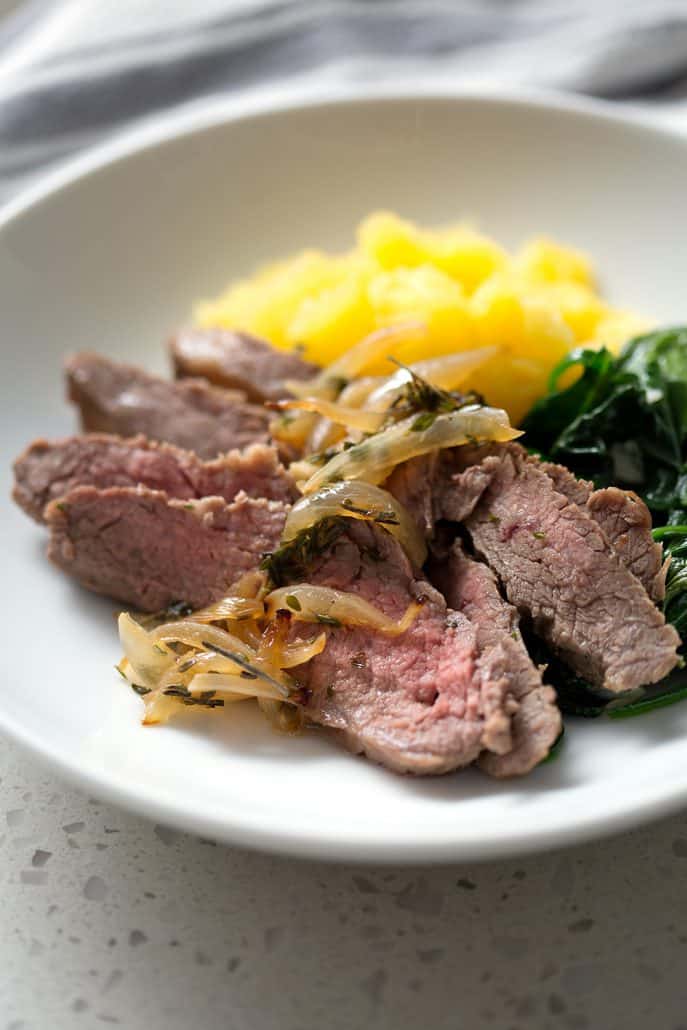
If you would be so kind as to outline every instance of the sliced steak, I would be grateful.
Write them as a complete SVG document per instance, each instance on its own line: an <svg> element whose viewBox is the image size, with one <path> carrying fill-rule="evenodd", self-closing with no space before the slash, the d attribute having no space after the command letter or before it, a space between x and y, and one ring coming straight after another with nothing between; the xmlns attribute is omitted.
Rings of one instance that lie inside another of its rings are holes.
<svg viewBox="0 0 687 1030"><path fill-rule="evenodd" d="M549 475L513 447L484 459L483 464L492 480L465 523L475 548L495 572L512 604L532 620L533 628L574 670L597 686L615 693L660 681L677 663L679 637L650 599L639 580L620 562L595 519L557 490Z"/></svg>
<svg viewBox="0 0 687 1030"><path fill-rule="evenodd" d="M243 332L220 329L205 329L192 328L182 330L170 340L169 346L176 377L203 377L216 385L242 390L251 401L261 402L280 399L290 394L284 383L288 380L309 380L317 374L318 366L306 361L296 352L276 349L264 340Z"/></svg>
<svg viewBox="0 0 687 1030"><path fill-rule="evenodd" d="M267 442L269 417L266 411L248 402L243 394L214 387L201 380L166 381L132 366L115 363L97 354L81 353L68 360L66 370L69 398L79 407L83 429L87 431L110 433L126 437L142 433L153 440L170 443L195 452L203 458L214 458L219 454L257 442Z"/></svg>
<svg viewBox="0 0 687 1030"><path fill-rule="evenodd" d="M665 596L665 584L668 562L664 562L662 545L653 540L651 515L644 501L633 492L613 487L609 487L592 492L587 502L587 509L602 529L618 557L639 580L655 602L660 603Z"/></svg>
<svg viewBox="0 0 687 1030"><path fill-rule="evenodd" d="M462 613L448 611L444 599L429 583L416 577L396 540L379 528L353 522L308 576L308 582L358 594L394 619L401 618L410 602L421 597L425 604L408 631L395 639L365 628L335 628L329 631L326 649L298 672L298 678L312 692L307 711L312 721L340 730L351 748L396 771L423 774L444 773L472 763L484 749L500 754L510 751L512 703L500 663L480 653L476 630Z"/></svg>
<svg viewBox="0 0 687 1030"><path fill-rule="evenodd" d="M553 688L542 683L541 673L532 662L519 632L519 618L516 609L502 598L493 572L483 563L474 561L466 555L460 543L456 541L447 561L438 562L433 569L432 580L442 591L449 606L464 615L476 629L477 645L483 655L492 654L495 666L500 662L510 695L519 703L512 720L513 747L506 755L498 755L484 751L479 760L480 766L491 775L502 777L525 774L545 758L561 731L562 724Z"/></svg>
<svg viewBox="0 0 687 1030"><path fill-rule="evenodd" d="M489 483L491 472L481 464L480 460L488 451L481 452L473 458L457 461L457 451L449 450L414 458L397 466L385 483L385 488L410 512L419 528L430 538L434 535L436 521L443 520L461 522L471 513Z"/></svg>
<svg viewBox="0 0 687 1030"><path fill-rule="evenodd" d="M238 577L256 567L262 554L278 546L288 508L282 502L251 498L242 493L230 504L217 496L197 501L170 500L165 493L141 487L114 487L103 490L80 486L61 499L49 503L44 516L51 531L48 558L86 587L143 611L158 611L179 600L198 608L224 596Z"/></svg>
<svg viewBox="0 0 687 1030"><path fill-rule="evenodd" d="M387 481L386 488L407 507L422 530L431 538L437 521L463 522L472 511L490 482L495 466L483 459L508 452L534 465L548 476L557 492L588 512L601 528L609 544L620 560L638 578L653 601L660 603L664 597L667 565L663 563L662 546L653 541L651 515L646 505L635 493L614 487L595 491L592 483L578 478L564 466L542 461L526 452L518 443L504 445L490 444L452 449L430 459L424 456L398 466Z"/></svg>
<svg viewBox="0 0 687 1030"><path fill-rule="evenodd" d="M141 436L126 439L104 434L90 434L51 442L41 439L31 444L15 463L14 500L32 517L41 523L47 503L80 486L109 487L142 485L154 490L163 490L170 498L195 499L207 496L219 496L230 502L241 490L250 496L291 502L297 494L292 479L281 464L275 449L265 444L254 444L242 451L232 451L212 461L203 461L195 454L169 445L152 442Z"/></svg>
<svg viewBox="0 0 687 1030"><path fill-rule="evenodd" d="M578 505L585 508L602 529L609 543L618 557L641 582L649 595L658 604L665 597L665 580L668 565L663 560L663 550L661 545L653 540L651 515L645 502L634 492L612 487L595 490L592 483L578 479L566 467L542 461L539 466L553 480L556 490Z"/></svg>

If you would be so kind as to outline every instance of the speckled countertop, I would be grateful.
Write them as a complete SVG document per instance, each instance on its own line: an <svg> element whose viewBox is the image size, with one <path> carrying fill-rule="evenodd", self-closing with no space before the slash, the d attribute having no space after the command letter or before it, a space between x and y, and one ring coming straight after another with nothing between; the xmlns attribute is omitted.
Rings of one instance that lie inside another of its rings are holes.
<svg viewBox="0 0 687 1030"><path fill-rule="evenodd" d="M4 740L0 749L0 843L3 855L0 921L0 1030L78 1030L112 1024L135 1030L349 1030L360 1028L455 1030L558 1030L687 1030L687 814L608 841L531 858L433 869L364 868L288 860L227 848L137 818L66 787Z"/></svg>

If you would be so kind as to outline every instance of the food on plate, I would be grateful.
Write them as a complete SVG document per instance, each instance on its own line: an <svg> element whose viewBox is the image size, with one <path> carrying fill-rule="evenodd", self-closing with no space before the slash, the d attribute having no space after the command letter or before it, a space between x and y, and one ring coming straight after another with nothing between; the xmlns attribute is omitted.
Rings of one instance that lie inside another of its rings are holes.
<svg viewBox="0 0 687 1030"><path fill-rule="evenodd" d="M383 635L363 627L333 627L328 633L327 647L307 664L298 678L309 692L305 713L313 721L342 731L348 746L397 771L427 774L447 772L470 764L486 753L495 759L490 771L498 775L501 768L496 756L512 755L510 773L525 773L547 754L560 732L560 717L551 688L542 688L538 672L527 658L529 680L523 683L523 693L543 689L541 726L535 738L523 749L514 738L513 723L518 704L511 685L509 659L500 642L481 640L478 625L460 611L449 609L443 596L421 575L414 571L398 543L379 526L349 522L334 546L311 566L308 581L363 596L394 618L400 618L410 601L417 600L423 604L408 631L390 645Z"/></svg>
<svg viewBox="0 0 687 1030"><path fill-rule="evenodd" d="M227 593L227 586L258 565L264 553L278 546L288 509L282 502L250 497L242 493L229 503L218 496L188 501L169 498L166 493L142 487L112 487L101 489L85 486L76 488L48 505L43 516L50 535L48 554L50 560L89 589L114 598L145 612L163 609L182 599L193 608L201 607Z"/></svg>
<svg viewBox="0 0 687 1030"><path fill-rule="evenodd" d="M630 715L687 696L681 636L687 633L687 329L657 330L617 346L633 319L606 306L595 291L587 262L577 253L540 240L512 255L467 228L427 232L381 214L362 223L357 251L339 259L309 253L259 274L201 310L203 325L179 332L169 344L175 382L93 354L76 355L65 365L69 395L80 409L84 434L55 441L37 440L15 462L15 500L49 532L48 557L77 581L136 610L120 615L121 673L143 700L145 723L165 723L187 709L219 709L252 698L275 727L290 733L309 723L336 731L349 748L397 772L432 775L474 765L494 777L523 776L551 755L562 735L562 713Z"/></svg>
<svg viewBox="0 0 687 1030"><path fill-rule="evenodd" d="M175 374L178 378L201 377L218 386L242 391L250 401L258 403L284 398L285 385L290 381L304 382L315 377L319 367L303 359L297 351L278 351L261 339L250 334L213 328L203 329L191 327L180 331L168 343Z"/></svg>
<svg viewBox="0 0 687 1030"><path fill-rule="evenodd" d="M523 641L517 609L502 597L496 576L488 566L469 557L461 541L454 541L448 556L433 561L431 578L443 594L449 607L463 614L475 629L477 646L481 654L489 656L493 667L505 682L508 695L515 704L511 722L512 748L503 755L485 749L478 758L479 767L493 776L504 777L524 774L546 757L561 731L560 714L555 704L556 696L554 688L542 682L542 668L535 666Z"/></svg>
<svg viewBox="0 0 687 1030"><path fill-rule="evenodd" d="M195 452L199 457L210 459L230 450L243 447L255 442L267 442L269 417L264 408L247 401L243 393L218 388L196 378L172 383L125 364L119 364L91 352L72 356L66 367L68 396L79 408L82 427L86 432L104 432L126 437L143 434L153 440L169 443Z"/></svg>
<svg viewBox="0 0 687 1030"><path fill-rule="evenodd" d="M265 444L255 443L242 450L232 450L213 460L203 461L196 453L165 444L158 444L141 435L126 438L105 434L92 433L51 442L41 439L31 444L15 463L14 499L32 518L41 523L48 501L64 496L81 485L100 488L144 486L152 490L164 491L169 497L188 501L214 495L231 502L241 491L253 497L290 502L296 498L297 490L274 448Z"/></svg>
<svg viewBox="0 0 687 1030"><path fill-rule="evenodd" d="M197 305L196 322L206 329L244 330L265 338L282 351L300 347L305 358L325 367L347 351L353 340L361 339L379 327L416 321L428 327L426 339L411 341L393 353L405 363L489 345L500 349L470 386L478 389L494 406L505 408L516 423L545 391L550 370L576 345L615 350L646 325L638 316L612 307L599 294L591 264L584 254L545 238L532 239L514 253L465 223L428 230L386 211L372 213L358 225L356 247L343 255L307 250L259 269L250 277L231 284L220 296ZM387 367L379 359L363 371L383 375Z"/></svg>

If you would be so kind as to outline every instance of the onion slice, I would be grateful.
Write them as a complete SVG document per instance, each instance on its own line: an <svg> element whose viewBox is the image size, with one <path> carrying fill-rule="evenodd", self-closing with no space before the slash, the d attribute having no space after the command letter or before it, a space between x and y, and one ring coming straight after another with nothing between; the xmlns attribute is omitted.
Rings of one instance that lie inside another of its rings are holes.
<svg viewBox="0 0 687 1030"><path fill-rule="evenodd" d="M161 677L174 663L175 655L162 641L158 641L127 613L123 611L118 618L118 628L121 645L137 683L145 687L155 688Z"/></svg>
<svg viewBox="0 0 687 1030"><path fill-rule="evenodd" d="M427 548L423 537L407 510L387 491L363 481L350 480L329 485L314 493L307 494L294 504L287 518L281 542L286 543L300 532L327 517L340 516L369 521L381 525L396 537L415 567L421 567L427 556Z"/></svg>
<svg viewBox="0 0 687 1030"><path fill-rule="evenodd" d="M293 668L306 663L321 653L325 648L327 641L327 636L324 631L311 640L287 645L282 652L282 658L279 666L284 669Z"/></svg>
<svg viewBox="0 0 687 1030"><path fill-rule="evenodd" d="M294 684L288 676L266 662L240 639L213 625L197 624L191 622L167 623L153 631L154 639L172 642L179 642L193 648L205 651L212 650L231 661L241 674L259 679L272 685L278 692L282 699L288 698L294 689Z"/></svg>
<svg viewBox="0 0 687 1030"><path fill-rule="evenodd" d="M337 402L314 397L308 397L302 399L278 401L274 406L281 410L299 410L317 414L335 423L364 432L374 432L378 429L385 417L385 412L381 411L377 412L341 405Z"/></svg>
<svg viewBox="0 0 687 1030"><path fill-rule="evenodd" d="M454 390L463 385L469 376L499 352L499 348L494 345L462 352L424 360L399 368L397 372L390 376L375 389L369 393L364 407L387 409L410 381L413 373L437 389Z"/></svg>
<svg viewBox="0 0 687 1030"><path fill-rule="evenodd" d="M389 350L397 345L424 341L427 336L427 326L421 322L407 322L382 328L370 334L353 346L325 369L318 379L331 380L351 379L379 360L393 356Z"/></svg>
<svg viewBox="0 0 687 1030"><path fill-rule="evenodd" d="M491 441L505 442L523 435L511 426L505 410L478 405L470 405L452 412L438 415L424 424L422 414L410 417L338 454L312 475L302 488L303 494L313 494L334 481L360 479L373 484L381 483L397 465L419 455L440 449L453 447L469 443Z"/></svg>
<svg viewBox="0 0 687 1030"><path fill-rule="evenodd" d="M210 623L227 620L232 621L240 621L260 618L263 613L263 603L257 599L245 598L233 595L228 595L215 603L193 612L188 618L197 623Z"/></svg>
<svg viewBox="0 0 687 1030"><path fill-rule="evenodd" d="M231 696L238 695L239 698L254 698L261 697L277 701L283 700L282 696L275 688L264 682L249 681L233 674L199 673L192 678L188 685L188 691L192 696L208 692L226 692Z"/></svg>
<svg viewBox="0 0 687 1030"><path fill-rule="evenodd" d="M282 610L290 612L292 618L298 621L317 622L334 627L345 625L369 628L390 636L397 636L407 631L423 606L419 601L411 602L400 620L395 621L358 595L337 590L303 583L277 589L266 597L266 606L268 614Z"/></svg>

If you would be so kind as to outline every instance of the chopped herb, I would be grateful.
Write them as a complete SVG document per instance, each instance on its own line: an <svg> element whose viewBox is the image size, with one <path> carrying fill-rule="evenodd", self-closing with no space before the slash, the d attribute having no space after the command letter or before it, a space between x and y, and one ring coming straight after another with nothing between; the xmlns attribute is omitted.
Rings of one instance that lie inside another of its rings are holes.
<svg viewBox="0 0 687 1030"><path fill-rule="evenodd" d="M351 499L344 499L341 506L347 511L361 516L382 525L399 525L399 521L396 513L392 510L385 510L379 511L375 509L365 509L356 506Z"/></svg>
<svg viewBox="0 0 687 1030"><path fill-rule="evenodd" d="M57 503L56 501L55 507L61 512L66 513L68 509L67 510L67 505L63 502L58 501Z"/></svg>
<svg viewBox="0 0 687 1030"><path fill-rule="evenodd" d="M520 638L519 634L517 630L513 630L510 635L513 640L518 641Z"/></svg>
<svg viewBox="0 0 687 1030"><path fill-rule="evenodd" d="M182 698L191 696L187 688L181 684L172 685L164 689L163 692L166 696L176 697L180 697Z"/></svg>
<svg viewBox="0 0 687 1030"><path fill-rule="evenodd" d="M132 683L131 686L136 694L142 697L150 693L151 692L151 688L136 683Z"/></svg>
<svg viewBox="0 0 687 1030"><path fill-rule="evenodd" d="M326 386L330 388L337 396L348 385L349 381L346 377L340 376L330 376L326 378Z"/></svg>
<svg viewBox="0 0 687 1030"><path fill-rule="evenodd" d="M417 416L411 425L411 431L420 432L430 428L436 420L438 412L427 411Z"/></svg>
<svg viewBox="0 0 687 1030"><path fill-rule="evenodd" d="M334 617L328 615L322 614L317 614L316 616L317 622L326 625L339 628L342 625L340 621Z"/></svg>
<svg viewBox="0 0 687 1030"><path fill-rule="evenodd" d="M312 526L300 531L295 537L284 544L277 551L263 555L260 570L267 572L270 580L276 588L306 579L308 573L314 562L329 550L344 530L346 522L344 517L327 517Z"/></svg>
<svg viewBox="0 0 687 1030"><path fill-rule="evenodd" d="M153 642L153 650L157 652L158 654L166 656L169 652L158 644Z"/></svg>
<svg viewBox="0 0 687 1030"><path fill-rule="evenodd" d="M241 667L243 671L249 673L248 678L259 678L269 683L277 688L282 694L286 695L287 691L283 683L273 677L268 673L261 669L255 667L242 655L236 652L232 652L217 645L202 641L202 646L205 648L231 660Z"/></svg>
<svg viewBox="0 0 687 1030"><path fill-rule="evenodd" d="M308 455L305 460L310 464L323 465L330 461L338 452L339 454L338 448L333 447L326 450Z"/></svg>
<svg viewBox="0 0 687 1030"><path fill-rule="evenodd" d="M182 673L187 671L195 665L197 661L197 656L194 656L187 659L177 666L177 671Z"/></svg>
<svg viewBox="0 0 687 1030"><path fill-rule="evenodd" d="M365 668L367 664L367 655L363 652L357 652L351 659L350 663L352 667L357 668Z"/></svg>
<svg viewBox="0 0 687 1030"><path fill-rule="evenodd" d="M433 386L405 365L392 359L401 368L405 369L410 374L410 379L389 409L393 419L408 417L414 413L422 413L412 426L412 430L419 431L429 428L438 414L451 412L470 404L483 403L483 399L476 393L463 394L447 391Z"/></svg>
<svg viewBox="0 0 687 1030"><path fill-rule="evenodd" d="M300 612L302 609L301 603L295 595L291 594L287 595L285 599L288 606L294 611Z"/></svg>
<svg viewBox="0 0 687 1030"><path fill-rule="evenodd" d="M534 538L540 540L544 540L546 539L546 535L544 532L538 531L534 531L532 534Z"/></svg>
<svg viewBox="0 0 687 1030"><path fill-rule="evenodd" d="M488 521L495 524L495 525L499 525L501 521L499 517L494 514L495 513L490 512L489 514L488 512Z"/></svg>
<svg viewBox="0 0 687 1030"><path fill-rule="evenodd" d="M186 503L182 506L187 510L194 510L194 504L190 503Z"/></svg>

